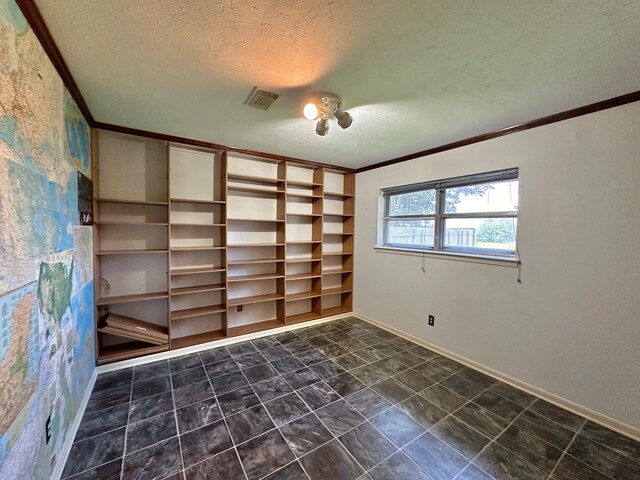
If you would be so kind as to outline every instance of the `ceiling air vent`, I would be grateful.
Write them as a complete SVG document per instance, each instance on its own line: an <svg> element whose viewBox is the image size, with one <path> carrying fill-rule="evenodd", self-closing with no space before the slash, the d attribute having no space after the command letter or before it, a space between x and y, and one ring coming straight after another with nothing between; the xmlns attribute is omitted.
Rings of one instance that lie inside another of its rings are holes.
<svg viewBox="0 0 640 480"><path fill-rule="evenodd" d="M252 107L264 110L268 110L277 99L280 96L274 93L259 89L258 87L254 87L252 91L245 104Z"/></svg>

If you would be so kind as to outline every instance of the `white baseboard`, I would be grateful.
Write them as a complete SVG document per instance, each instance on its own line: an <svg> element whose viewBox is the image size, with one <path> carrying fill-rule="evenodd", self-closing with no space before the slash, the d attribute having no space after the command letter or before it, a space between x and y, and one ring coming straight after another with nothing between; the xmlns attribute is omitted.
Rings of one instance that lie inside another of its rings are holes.
<svg viewBox="0 0 640 480"><path fill-rule="evenodd" d="M84 395L71 424L61 452L58 457L54 468L51 474L51 480L60 480L69 454L86 408L98 374L97 369L94 370L85 391Z"/></svg>
<svg viewBox="0 0 640 480"><path fill-rule="evenodd" d="M149 355L137 358L112 363L107 365L103 365L96 368L98 374L122 369L134 366L155 362L161 360L173 358L187 354L242 342L289 331L329 322L355 315L351 312L347 313L291 325L287 325L240 336L213 341L192 346Z"/></svg>
<svg viewBox="0 0 640 480"><path fill-rule="evenodd" d="M631 426L589 408L517 379L437 346L394 327L355 312L351 315L404 338L477 370L483 373L542 399L612 430L634 439L640 442L640 429Z"/></svg>

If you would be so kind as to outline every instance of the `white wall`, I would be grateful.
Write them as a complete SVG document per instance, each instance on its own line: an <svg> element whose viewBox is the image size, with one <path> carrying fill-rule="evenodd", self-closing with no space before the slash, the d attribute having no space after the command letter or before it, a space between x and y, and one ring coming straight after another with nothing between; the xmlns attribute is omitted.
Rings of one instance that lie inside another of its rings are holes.
<svg viewBox="0 0 640 480"><path fill-rule="evenodd" d="M640 102L612 109L357 175L356 228L355 311L404 331L488 367L640 429ZM426 275L421 270L421 258L375 252L378 194L379 188L513 167L520 167L520 200L518 242L522 260L522 284L516 283L517 269L437 259L426 259ZM425 325L428 313L436 316L435 328Z"/></svg>

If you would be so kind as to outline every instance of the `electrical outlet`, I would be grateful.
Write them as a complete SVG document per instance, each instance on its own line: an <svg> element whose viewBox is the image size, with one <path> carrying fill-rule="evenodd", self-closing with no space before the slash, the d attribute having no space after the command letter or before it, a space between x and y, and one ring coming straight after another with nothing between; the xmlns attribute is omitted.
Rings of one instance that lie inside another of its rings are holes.
<svg viewBox="0 0 640 480"><path fill-rule="evenodd" d="M243 310L243 305L238 305L237 308L237 312L242 312Z"/></svg>
<svg viewBox="0 0 640 480"><path fill-rule="evenodd" d="M433 315L429 315L428 318L428 325L430 326L434 326L435 322L435 317Z"/></svg>

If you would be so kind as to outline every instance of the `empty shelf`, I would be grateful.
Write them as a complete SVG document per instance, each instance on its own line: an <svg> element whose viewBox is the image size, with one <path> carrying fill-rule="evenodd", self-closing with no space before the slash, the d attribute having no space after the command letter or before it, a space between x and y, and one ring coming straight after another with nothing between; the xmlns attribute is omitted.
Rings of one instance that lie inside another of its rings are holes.
<svg viewBox="0 0 640 480"><path fill-rule="evenodd" d="M304 292L293 294L287 294L286 299L288 301L294 301L301 300L318 297L322 295L321 294L317 292L311 291L306 291L308 292Z"/></svg>
<svg viewBox="0 0 640 480"><path fill-rule="evenodd" d="M236 243L232 244L229 244L226 246L231 247L274 247L283 246L286 244L282 243Z"/></svg>
<svg viewBox="0 0 640 480"><path fill-rule="evenodd" d="M156 249L139 249L137 250L115 250L99 251L95 254L99 256L114 255L123 255L146 254L164 254L168 253L168 250Z"/></svg>
<svg viewBox="0 0 640 480"><path fill-rule="evenodd" d="M190 247L172 247L171 250L172 252L189 251L206 251L223 250L226 248L223 246L192 246Z"/></svg>
<svg viewBox="0 0 640 480"><path fill-rule="evenodd" d="M228 265L239 265L250 264L267 263L271 263L284 262L284 259L270 258L260 258L256 259L252 259L232 260L228 261Z"/></svg>
<svg viewBox="0 0 640 480"><path fill-rule="evenodd" d="M326 216L345 217L352 217L355 215L351 214L341 213L336 213L324 212L323 215Z"/></svg>
<svg viewBox="0 0 640 480"><path fill-rule="evenodd" d="M323 184L321 183L314 182L295 180L287 180L287 185L295 186L308 187L313 187L320 186Z"/></svg>
<svg viewBox="0 0 640 480"><path fill-rule="evenodd" d="M234 191L250 193L263 194L283 194L286 192L283 190L270 189L262 188L251 187L232 185L228 185L227 188L228 191Z"/></svg>
<svg viewBox="0 0 640 480"><path fill-rule="evenodd" d="M341 306L331 308L325 309L322 310L322 316L330 316L351 312L352 308Z"/></svg>
<svg viewBox="0 0 640 480"><path fill-rule="evenodd" d="M208 204L213 205L218 204L222 204L226 203L225 201L217 200L205 200L197 199L177 198L170 198L171 202L177 203L181 203L204 204Z"/></svg>
<svg viewBox="0 0 640 480"><path fill-rule="evenodd" d="M171 227L210 227L208 228L215 227L223 227L227 225L223 223L202 224L204 223L171 223Z"/></svg>
<svg viewBox="0 0 640 480"><path fill-rule="evenodd" d="M228 305L233 306L249 304L280 300L284 299L283 295L276 293L266 294L253 296L236 298L228 300Z"/></svg>
<svg viewBox="0 0 640 480"><path fill-rule="evenodd" d="M301 280L314 278L318 278L322 275L312 273L308 272L310 273L305 273L289 275L286 276L286 280L288 281Z"/></svg>
<svg viewBox="0 0 640 480"><path fill-rule="evenodd" d="M286 317L286 324L294 324L316 319L320 317L320 315L312 312L303 313Z"/></svg>
<svg viewBox="0 0 640 480"><path fill-rule="evenodd" d="M225 338L224 331L222 330L215 330L217 331L206 332L183 337L172 338L171 343L171 348L174 349L200 344Z"/></svg>
<svg viewBox="0 0 640 480"><path fill-rule="evenodd" d="M167 226L169 223L149 222L138 222L140 223L132 222L123 222L101 221L96 221L93 225L112 226Z"/></svg>
<svg viewBox="0 0 640 480"><path fill-rule="evenodd" d="M253 218L228 218L228 221L245 222L257 222L274 223L278 223L285 222L284 218L283 220L275 219Z"/></svg>
<svg viewBox="0 0 640 480"><path fill-rule="evenodd" d="M228 329L228 336L235 336L247 334L265 330L278 327L283 326L283 322L274 318L273 320L269 320L255 323L232 327Z"/></svg>
<svg viewBox="0 0 640 480"><path fill-rule="evenodd" d="M241 173L228 172L227 176L229 180L238 180L242 181L259 183L268 184L276 184L281 182L285 182L285 180L272 177L251 175L247 174Z"/></svg>
<svg viewBox="0 0 640 480"><path fill-rule="evenodd" d="M338 256L353 255L353 252L323 252L323 256Z"/></svg>
<svg viewBox="0 0 640 480"><path fill-rule="evenodd" d="M322 198L322 196L320 195L311 195L307 194L295 193L287 192L287 197L299 198L318 199Z"/></svg>
<svg viewBox="0 0 640 480"><path fill-rule="evenodd" d="M328 197L348 198L352 198L355 196L352 194L347 194L339 192L329 192L325 191L324 194L325 197L330 196Z"/></svg>
<svg viewBox="0 0 640 480"><path fill-rule="evenodd" d="M322 260L318 258L314 258L306 257L304 258L290 258L286 259L286 263L296 263L315 262L319 262Z"/></svg>
<svg viewBox="0 0 640 480"><path fill-rule="evenodd" d="M337 274L352 273L353 271L352 269L336 268L327 268L322 270L322 274L325 275Z"/></svg>
<svg viewBox="0 0 640 480"><path fill-rule="evenodd" d="M285 276L283 274L275 273L270 273L268 274L245 275L239 276L228 276L228 283L251 281L262 280L268 280L282 278Z"/></svg>
<svg viewBox="0 0 640 480"><path fill-rule="evenodd" d="M341 287L326 289L325 288L322 292L322 296L328 295L332 295L352 292L352 289L345 289Z"/></svg>
<svg viewBox="0 0 640 480"><path fill-rule="evenodd" d="M223 267L202 267L200 268L186 268L172 269L170 273L172 276L179 275L204 274L209 273L225 272L223 271L227 270Z"/></svg>
<svg viewBox="0 0 640 480"><path fill-rule="evenodd" d="M99 298L96 303L98 305L105 305L134 302L155 300L159 299L163 299L168 297L168 291L161 291L159 292L153 292L137 294L114 296L109 297L109 296Z"/></svg>
<svg viewBox="0 0 640 480"><path fill-rule="evenodd" d="M165 206L169 203L165 201L156 201L134 200L125 199L107 198L101 198L96 200L99 202L104 203L131 204L132 205L144 205L161 206Z"/></svg>
<svg viewBox="0 0 640 480"><path fill-rule="evenodd" d="M182 295L189 294L206 292L223 290L226 288L224 284L211 284L207 285L202 285L186 287L180 287L171 289L171 295Z"/></svg>
<svg viewBox="0 0 640 480"><path fill-rule="evenodd" d="M226 310L223 305L209 305L211 306L198 307L174 311L171 312L171 320L173 321L199 316L224 312Z"/></svg>

